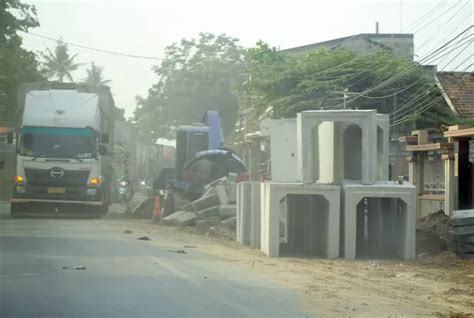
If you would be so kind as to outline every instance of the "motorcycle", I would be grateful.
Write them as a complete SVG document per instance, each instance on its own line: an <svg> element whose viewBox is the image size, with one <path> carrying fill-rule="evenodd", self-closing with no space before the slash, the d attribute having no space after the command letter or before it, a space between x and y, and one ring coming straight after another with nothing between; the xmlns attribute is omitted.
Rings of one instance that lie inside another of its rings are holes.
<svg viewBox="0 0 474 318"><path fill-rule="evenodd" d="M119 203L122 205L127 206L127 204L131 198L131 194L129 182L124 180L123 180L119 182L118 191Z"/></svg>

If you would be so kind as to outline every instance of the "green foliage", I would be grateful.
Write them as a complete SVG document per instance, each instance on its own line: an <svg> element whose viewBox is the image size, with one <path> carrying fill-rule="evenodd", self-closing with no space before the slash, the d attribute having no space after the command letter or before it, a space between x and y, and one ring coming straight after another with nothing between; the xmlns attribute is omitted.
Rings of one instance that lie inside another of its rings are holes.
<svg viewBox="0 0 474 318"><path fill-rule="evenodd" d="M22 43L21 37L17 35L17 31L27 31L30 27L35 27L39 25L36 17L36 12L34 6L24 4L17 0L4 0L0 2L0 121L12 121L14 116L16 104L16 95L17 87L20 83L43 80L43 77L39 70L39 64L34 53L26 50L21 47Z"/></svg>
<svg viewBox="0 0 474 318"><path fill-rule="evenodd" d="M94 86L102 86L110 84L111 81L108 79L104 79L102 72L103 72L103 67L101 67L92 62L90 68L86 70L87 74L87 76L82 82L82 83Z"/></svg>
<svg viewBox="0 0 474 318"><path fill-rule="evenodd" d="M261 115L277 118L284 117L295 117L296 113L306 110L323 109L375 109L380 113L390 114L397 131L407 131L417 128L437 128L458 122L445 103L435 83L433 73L408 59L396 57L389 52L383 51L370 55L363 55L341 49L321 49L299 57L285 55L260 40L255 47L243 50L236 45L237 40L225 37L202 34L198 40L184 40L167 48L166 60L154 69L159 77L159 82L151 88L147 99L138 97L135 117L143 134L153 138L172 135L175 127L181 124L190 124L200 119L205 110L216 109L220 111L227 137L236 119L237 102L244 117L246 128L256 128Z"/></svg>
<svg viewBox="0 0 474 318"><path fill-rule="evenodd" d="M376 109L380 113L389 113L413 100L414 97L423 96L410 107L399 111L397 120L403 120L403 127L438 127L443 124L453 123L455 119L441 98L436 99L440 94L435 84L433 74L405 58L398 58L387 52L382 52L372 55L360 55L346 50L321 49L300 57L282 55L261 41L256 47L246 51L246 71L250 76L251 80L245 83L240 91L242 99L252 99L251 107L256 115L261 115L270 108L272 117L293 117L300 111L315 109L343 109L345 99L347 108L358 109ZM418 116L409 117L434 99L438 100L429 110ZM390 80L395 74L403 74L394 79ZM371 90L364 94L358 94L367 90ZM344 99L345 89L347 93Z"/></svg>
<svg viewBox="0 0 474 318"><path fill-rule="evenodd" d="M26 31L30 28L33 28L39 26L36 13L35 7L31 5L22 3L20 0L2 0L0 3L0 42L5 43L17 37L17 31Z"/></svg>
<svg viewBox="0 0 474 318"><path fill-rule="evenodd" d="M46 53L42 53L43 60L43 66L46 74L48 78L52 78L56 77L60 82L63 82L66 76L69 80L69 81L73 82L71 72L77 70L81 64L77 63L74 63L74 59L76 58L78 54L71 56L67 44L58 39L54 52L47 48Z"/></svg>
<svg viewBox="0 0 474 318"><path fill-rule="evenodd" d="M224 35L215 35L207 33L200 33L198 39L184 40L166 47L166 56L162 64L153 68L158 77L158 82L149 90L147 98L137 97L137 107L134 116L142 135L152 139L159 137L173 137L176 126L199 122L206 110L216 110L220 113L224 134L229 134L233 129L237 118L238 100L233 93L234 83L241 76L242 64L242 49L237 45L238 40Z"/></svg>

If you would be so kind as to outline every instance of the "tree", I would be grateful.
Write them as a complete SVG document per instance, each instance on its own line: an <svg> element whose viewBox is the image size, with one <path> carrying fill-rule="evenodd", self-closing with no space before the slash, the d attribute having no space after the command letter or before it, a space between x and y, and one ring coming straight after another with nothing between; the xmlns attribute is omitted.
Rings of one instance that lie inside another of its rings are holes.
<svg viewBox="0 0 474 318"><path fill-rule="evenodd" d="M25 4L18 0L2 0L0 3L0 43L6 43L14 38L18 38L17 32L22 31L26 32L29 29L39 26L39 23L37 19L36 10L33 5Z"/></svg>
<svg viewBox="0 0 474 318"><path fill-rule="evenodd" d="M44 60L43 64L46 74L50 78L56 77L61 82L63 82L66 76L69 80L69 81L73 82L71 72L77 70L81 64L77 63L74 63L74 59L76 58L78 54L71 56L67 44L58 39L54 52L47 48L45 53L41 54Z"/></svg>
<svg viewBox="0 0 474 318"><path fill-rule="evenodd" d="M250 99L254 117L270 110L270 117L295 117L297 112L313 109L343 109L344 105L352 109L375 109L380 113L393 113L392 121L404 126L408 130L413 128L438 127L456 120L444 103L435 84L433 75L421 66L404 58L395 57L390 52L381 52L371 55L360 55L346 50L321 49L301 57L285 56L261 41L256 47L245 51L246 72L252 80L243 84L240 90L241 100Z"/></svg>
<svg viewBox="0 0 474 318"><path fill-rule="evenodd" d="M137 107L134 118L141 130L142 135L154 140L159 137L171 137L174 133L176 127L183 124L191 124L201 120L206 110L219 110L224 133L228 135L233 129L237 118L238 100L233 91L235 81L241 76L242 66L242 50L237 39L224 35L215 35L207 33L200 33L198 39L182 40L166 48L165 58L161 64L152 68L158 77L158 82L150 89L147 98L137 97Z"/></svg>
<svg viewBox="0 0 474 318"><path fill-rule="evenodd" d="M39 63L34 53L26 50L21 47L22 43L22 38L16 33L19 31L28 31L28 29L39 25L34 6L21 3L19 0L4 0L0 2L0 119L3 121L12 121L13 119L16 107L16 93L18 85L24 82L39 81L44 78L39 70Z"/></svg>
<svg viewBox="0 0 474 318"><path fill-rule="evenodd" d="M111 81L108 79L104 79L102 72L103 72L103 67L101 67L92 62L90 68L86 70L87 73L87 77L81 82L83 83L94 86L99 86L108 85Z"/></svg>

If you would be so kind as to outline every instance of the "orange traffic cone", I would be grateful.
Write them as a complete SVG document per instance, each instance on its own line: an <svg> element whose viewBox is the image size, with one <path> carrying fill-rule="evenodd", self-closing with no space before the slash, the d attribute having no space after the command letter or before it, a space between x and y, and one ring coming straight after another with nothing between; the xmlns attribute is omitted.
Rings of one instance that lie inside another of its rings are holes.
<svg viewBox="0 0 474 318"><path fill-rule="evenodd" d="M159 220L161 216L161 208L160 195L159 195L157 196L156 196L154 205L153 216L153 220Z"/></svg>

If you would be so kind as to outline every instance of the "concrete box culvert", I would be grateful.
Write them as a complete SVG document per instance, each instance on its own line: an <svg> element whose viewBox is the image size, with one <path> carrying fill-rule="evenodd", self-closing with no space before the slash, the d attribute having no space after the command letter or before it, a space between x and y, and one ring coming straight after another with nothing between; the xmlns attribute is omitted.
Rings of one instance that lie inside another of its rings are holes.
<svg viewBox="0 0 474 318"><path fill-rule="evenodd" d="M345 182L342 187L341 242L341 254L346 258L350 259L362 257L389 258L395 257L405 259L415 259L416 231L416 188L409 183L397 184L391 181L378 181L373 185L366 185Z"/></svg>
<svg viewBox="0 0 474 318"><path fill-rule="evenodd" d="M268 182L262 184L261 205L261 251L270 256L279 256L282 242L293 251L303 250L305 254L315 254L328 258L334 258L339 256L340 197L340 187L336 185L306 184L298 183L278 183ZM303 196L309 196L314 205L310 208L306 207L308 211L299 213L297 203ZM297 232L304 233L301 235Z"/></svg>
<svg viewBox="0 0 474 318"><path fill-rule="evenodd" d="M365 184L373 184L377 178L377 135L376 110L337 110L335 111L304 111L297 114L297 180L306 183L338 184L345 179L359 181ZM383 138L389 137L382 134Z"/></svg>

